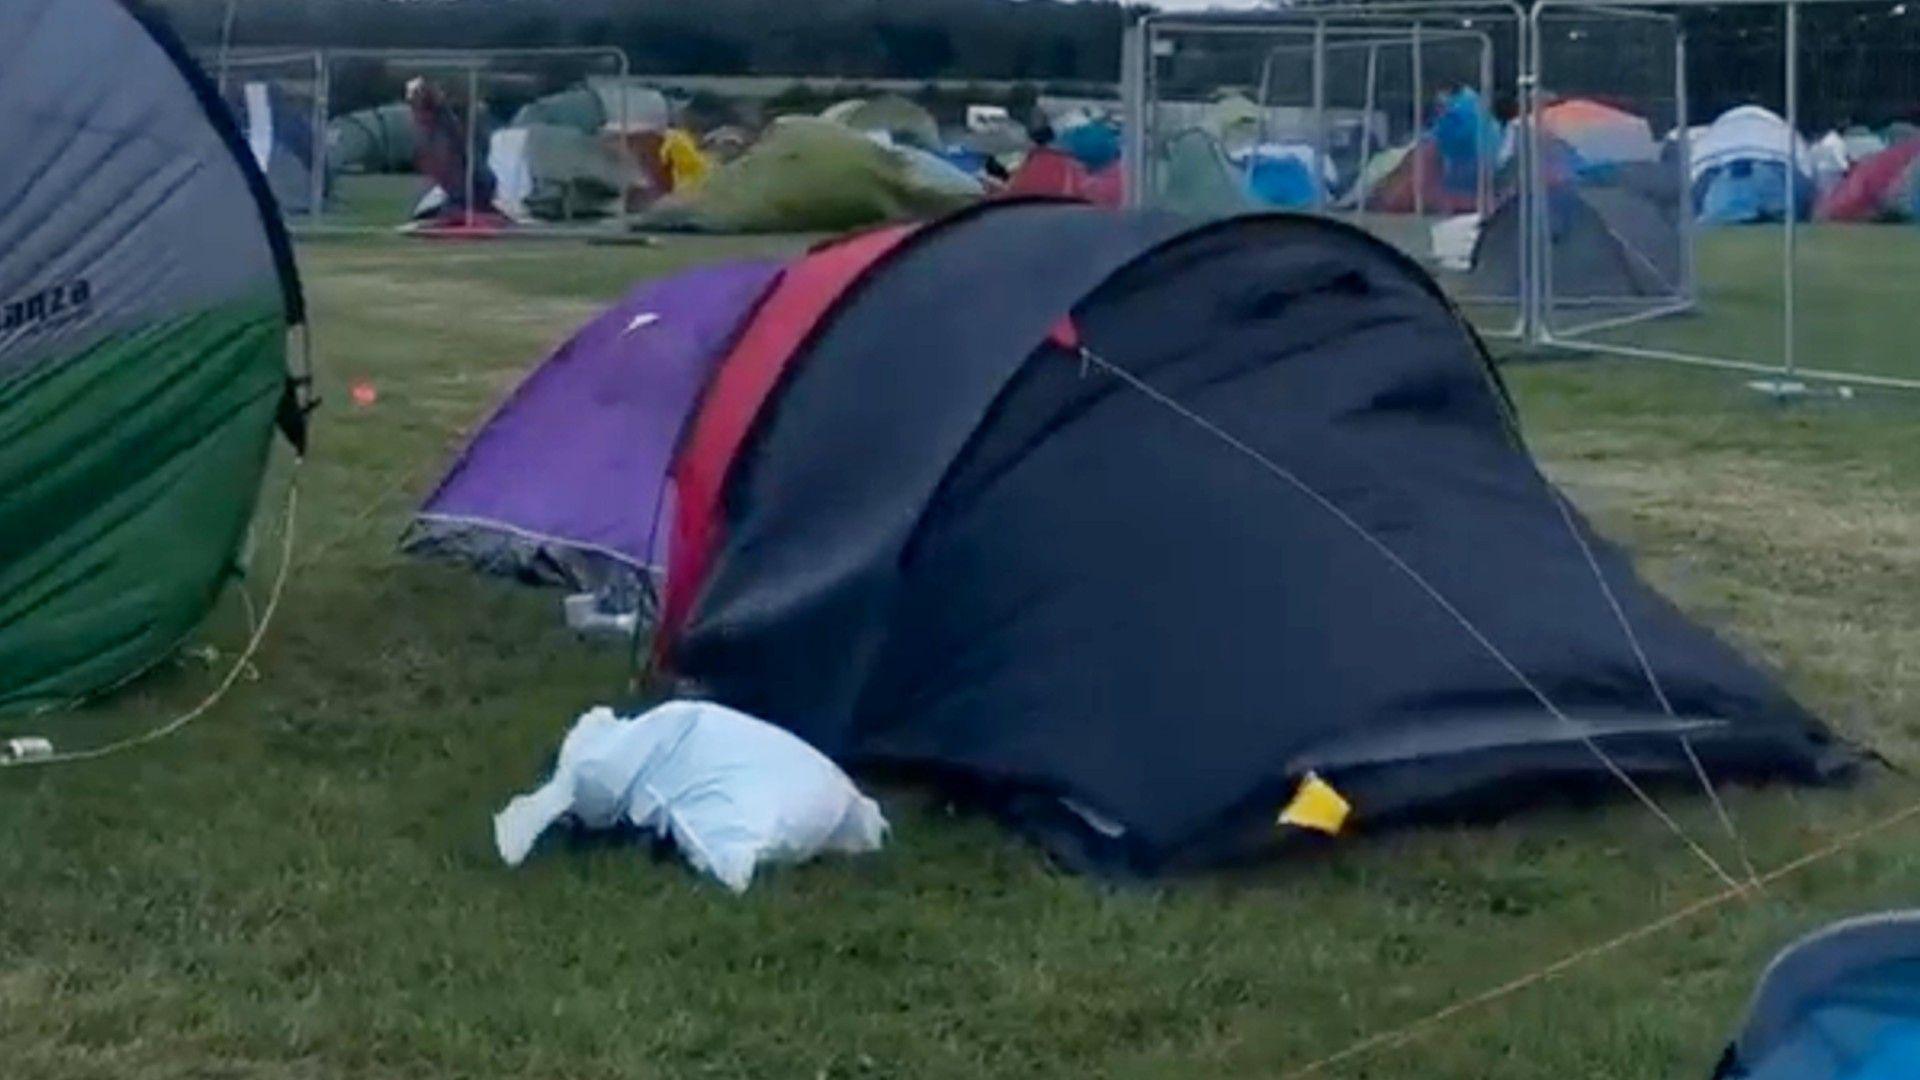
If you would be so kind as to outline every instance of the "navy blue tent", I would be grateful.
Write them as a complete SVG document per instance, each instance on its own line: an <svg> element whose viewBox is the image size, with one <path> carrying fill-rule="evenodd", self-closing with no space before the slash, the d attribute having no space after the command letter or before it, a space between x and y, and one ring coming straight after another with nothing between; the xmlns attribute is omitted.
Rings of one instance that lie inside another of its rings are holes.
<svg viewBox="0 0 1920 1080"><path fill-rule="evenodd" d="M1598 539L1532 463L1484 347L1419 267L1365 233L1311 216L1252 216L1201 227L1168 214L1111 212L1047 200L990 204L917 229L880 231L828 246L787 270L716 371L681 444L660 658L703 693L784 725L840 760L927 773L1000 810L1073 866L1147 874L1262 850L1298 831L1274 822L1317 778L1345 797L1352 827L1500 808L1577 787L1619 790L1608 762L1637 776L1693 784L1689 745L1714 777L1824 779L1850 756L1777 685L1639 581L1625 555Z"/></svg>

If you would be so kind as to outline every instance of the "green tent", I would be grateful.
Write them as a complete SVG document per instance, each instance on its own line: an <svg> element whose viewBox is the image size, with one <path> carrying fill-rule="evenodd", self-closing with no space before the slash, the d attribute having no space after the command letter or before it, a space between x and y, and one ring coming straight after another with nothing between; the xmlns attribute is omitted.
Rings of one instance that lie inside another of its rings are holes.
<svg viewBox="0 0 1920 1080"><path fill-rule="evenodd" d="M852 99L838 103L824 111L821 118L861 132L884 134L894 141L927 149L936 149L942 144L938 124L930 112L916 103L902 96L889 94L869 99Z"/></svg>
<svg viewBox="0 0 1920 1080"><path fill-rule="evenodd" d="M1164 143L1155 163L1155 189L1159 195L1156 204L1181 213L1203 217L1226 216L1254 209L1255 205L1246 193L1235 170L1225 157L1218 142L1208 132L1195 128L1176 133Z"/></svg>
<svg viewBox="0 0 1920 1080"><path fill-rule="evenodd" d="M785 118L778 122L744 155L716 171L703 186L686 196L672 196L650 209L638 224L643 228L736 233L764 232L839 231L887 221L936 215L966 204L972 197L922 178L902 155L835 123L813 118Z"/></svg>
<svg viewBox="0 0 1920 1080"><path fill-rule="evenodd" d="M410 108L403 103L395 103L341 115L330 121L327 131L327 149L329 164L334 171L346 173L376 173L408 171L413 168L415 156L415 137Z"/></svg>
<svg viewBox="0 0 1920 1080"><path fill-rule="evenodd" d="M0 71L5 72L9 108L0 112L0 284L0 710L55 708L107 689L162 660L192 632L239 569L240 545L252 521L276 420L297 447L304 440L304 413L287 369L287 331L304 317L292 252L266 180L214 88L164 29L121 0L8 0L0 5Z"/></svg>

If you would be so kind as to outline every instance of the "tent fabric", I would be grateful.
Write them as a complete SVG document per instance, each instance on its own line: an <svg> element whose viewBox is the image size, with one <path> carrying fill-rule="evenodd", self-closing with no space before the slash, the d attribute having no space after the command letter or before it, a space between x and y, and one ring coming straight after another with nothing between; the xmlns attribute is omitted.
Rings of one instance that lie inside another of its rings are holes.
<svg viewBox="0 0 1920 1080"><path fill-rule="evenodd" d="M1058 133L1055 145L1072 156L1090 173L1097 174L1117 164L1121 156L1119 127L1103 121L1090 121L1064 129Z"/></svg>
<svg viewBox="0 0 1920 1080"><path fill-rule="evenodd" d="M1800 939L1775 956L1759 981L1742 1029L1721 1060L1714 1080L1894 1080L1912 1076L1920 1054L1920 912L1909 910L1866 915L1830 924Z"/></svg>
<svg viewBox="0 0 1920 1080"><path fill-rule="evenodd" d="M1543 134L1557 139L1577 155L1583 170L1627 163L1658 161L1660 150L1649 123L1643 118L1588 99L1567 99L1548 106L1540 112L1540 128Z"/></svg>
<svg viewBox="0 0 1920 1080"><path fill-rule="evenodd" d="M477 432L412 521L402 546L408 553L458 561L490 573L582 591L605 591L622 578L628 591L646 588L666 570L668 525L672 520L667 481L670 462L694 403L783 267L776 261L752 261L706 267L640 286L586 325L536 368Z"/></svg>
<svg viewBox="0 0 1920 1080"><path fill-rule="evenodd" d="M913 226L897 226L866 233L822 248L787 271L728 354L726 365L712 380L701 409L692 420L671 474L675 491L669 580L656 647L664 651L681 625L694 600L693 588L706 577L707 562L721 534L720 496L731 467L755 419L776 389L792 356L834 305L875 263L911 236Z"/></svg>
<svg viewBox="0 0 1920 1080"><path fill-rule="evenodd" d="M930 112L910 99L896 95L884 95L870 99L851 99L830 107L822 113L822 118L860 132L883 134L891 140L930 150L941 145L939 126Z"/></svg>
<svg viewBox="0 0 1920 1080"><path fill-rule="evenodd" d="M1547 197L1550 303L1672 298L1679 294L1682 266L1677 201L1670 191L1663 197L1649 184L1587 182L1550 187ZM1520 200L1511 198L1499 206L1481 228L1469 281L1476 296L1518 296L1521 249Z"/></svg>
<svg viewBox="0 0 1920 1080"><path fill-rule="evenodd" d="M1255 209L1250 193L1215 138L1203 129L1187 129L1168 138L1154 162L1156 199L1155 204L1171 211L1197 217L1219 217L1242 213Z"/></svg>
<svg viewBox="0 0 1920 1080"><path fill-rule="evenodd" d="M530 102L515 114L510 126L518 127L540 125L567 127L588 135L597 135L604 131L629 134L645 131L661 131L668 127L671 109L666 99L658 90L610 77L592 77L577 86Z"/></svg>
<svg viewBox="0 0 1920 1080"><path fill-rule="evenodd" d="M1080 200L1107 207L1118 207L1123 200L1123 181L1117 165L1097 173L1089 172L1083 164L1071 154L1049 146L1034 148L1010 178L1002 193L1006 197L1048 196Z"/></svg>
<svg viewBox="0 0 1920 1080"><path fill-rule="evenodd" d="M255 509L276 419L298 446L305 434L287 368L286 334L305 314L291 248L270 188L218 91L160 24L121 0L14 0L0 7L0 59L9 105L0 120L0 353L0 710L55 708L105 690L159 662L193 631L238 569L238 551Z"/></svg>
<svg viewBox="0 0 1920 1080"><path fill-rule="evenodd" d="M1448 186L1446 166L1432 135L1423 135L1411 148L1402 154L1392 170L1371 185L1367 194L1365 209L1376 212L1401 214L1421 212L1451 215L1473 212L1477 206L1477 191L1471 187L1459 190Z"/></svg>
<svg viewBox="0 0 1920 1080"><path fill-rule="evenodd" d="M570 127L538 124L499 130L490 137L487 168L495 180L495 204L506 216L518 220L560 221L604 216L617 211L621 200L642 180L637 171L599 138Z"/></svg>
<svg viewBox="0 0 1920 1080"><path fill-rule="evenodd" d="M415 162L415 139L411 110L402 102L339 115L329 122L327 134L328 155L331 169L343 173L380 173L410 170Z"/></svg>
<svg viewBox="0 0 1920 1080"><path fill-rule="evenodd" d="M1901 200L1901 183L1913 169L1920 166L1920 139L1912 139L1897 144L1857 164L1845 179L1822 200L1816 210L1818 220L1833 222L1862 222L1905 219L1913 214L1912 205Z"/></svg>
<svg viewBox="0 0 1920 1080"><path fill-rule="evenodd" d="M1587 738L1642 780L1693 775L1683 733L1713 776L1821 780L1844 774L1850 755L1776 685L1638 581L1627 558L1566 510L1524 450L1485 350L1418 266L1384 245L1337 223L1292 216L1238 218L1197 229L1177 216L1030 201L987 203L850 261L794 319L765 304L720 368L695 425L720 410L730 434L697 451L722 528L675 536L668 590L692 601L661 647L671 668L721 703L776 720L843 763L905 767L997 808L1072 866L1151 874L1284 844L1273 816L1310 772L1347 799L1357 828L1522 803L1563 789L1612 783ZM1566 713L1558 719L1346 521L1386 544ZM1239 440L1348 515L1344 520L1146 392L1141 382ZM1609 585L1675 712L1665 713L1599 582ZM736 365L750 366L752 394L720 393Z"/></svg>
<svg viewBox="0 0 1920 1080"><path fill-rule="evenodd" d="M1812 152L1806 141L1791 129L1783 118L1760 106L1746 105L1727 110L1695 140L1690 140L1690 181L1697 184L1709 171L1742 161L1755 162L1797 163L1803 175L1809 172Z"/></svg>
<svg viewBox="0 0 1920 1080"><path fill-rule="evenodd" d="M834 231L935 215L954 209L968 200L951 192L930 188L917 181L904 157L840 125L812 118L783 118L741 157L714 171L705 184L690 194L672 196L651 208L639 221L643 228L730 233Z"/></svg>
<svg viewBox="0 0 1920 1080"><path fill-rule="evenodd" d="M1743 160L1729 162L1707 170L1694 184L1695 214L1703 225L1726 225L1783 222L1791 214L1794 220L1807 220L1813 211L1816 195L1816 180L1802 173L1790 181L1788 166L1783 160Z"/></svg>
<svg viewBox="0 0 1920 1080"><path fill-rule="evenodd" d="M324 202L328 179L325 170L316 178L314 156L317 148L312 121L312 101L298 98L272 82L246 81L230 87L226 100L238 126L245 134L256 165L267 180L278 207L285 214L296 215L309 213Z"/></svg>

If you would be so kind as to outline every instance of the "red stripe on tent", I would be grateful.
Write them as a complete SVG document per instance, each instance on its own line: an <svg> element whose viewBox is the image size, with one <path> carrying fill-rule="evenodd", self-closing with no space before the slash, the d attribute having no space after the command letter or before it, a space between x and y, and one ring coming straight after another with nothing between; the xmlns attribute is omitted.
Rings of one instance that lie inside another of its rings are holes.
<svg viewBox="0 0 1920 1080"><path fill-rule="evenodd" d="M785 271L716 372L674 464L675 513L668 560L667 584L656 641L656 654L664 658L688 615L720 538L720 499L729 471L754 422L773 393L790 361L836 302L865 271L901 244L919 226L905 225L868 232L814 252Z"/></svg>

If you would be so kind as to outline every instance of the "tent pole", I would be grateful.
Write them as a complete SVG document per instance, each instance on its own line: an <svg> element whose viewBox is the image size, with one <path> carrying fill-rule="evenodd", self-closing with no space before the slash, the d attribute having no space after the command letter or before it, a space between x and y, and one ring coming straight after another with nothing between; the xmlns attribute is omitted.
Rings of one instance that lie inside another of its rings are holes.
<svg viewBox="0 0 1920 1080"><path fill-rule="evenodd" d="M1422 36L1423 23L1415 20L1411 29L1411 108L1414 197L1414 210L1416 218L1425 219L1424 189L1425 175L1421 141L1424 135L1424 111L1423 106L1424 84Z"/></svg>
<svg viewBox="0 0 1920 1080"><path fill-rule="evenodd" d="M1314 27L1313 95L1314 141L1315 160L1309 165L1313 185L1315 210L1325 212L1327 208L1327 194L1324 173L1328 149L1328 127L1326 113L1326 99L1327 27L1324 20L1316 20Z"/></svg>
<svg viewBox="0 0 1920 1080"><path fill-rule="evenodd" d="M1487 128L1476 115L1476 157L1478 172L1478 188L1476 194L1476 212L1480 215L1482 226L1492 211L1492 203L1494 158L1498 155L1499 145L1487 146ZM1490 36L1482 36L1480 76L1481 109L1489 112L1494 106L1494 65L1493 44Z"/></svg>
<svg viewBox="0 0 1920 1080"><path fill-rule="evenodd" d="M465 183L465 226L471 229L474 219L474 204L477 170L478 108L478 67L469 65L467 70L468 78L467 127L465 137L467 145Z"/></svg>
<svg viewBox="0 0 1920 1080"><path fill-rule="evenodd" d="M323 52L315 51L314 56L314 94L311 130L312 144L309 149L311 156L311 181L312 187L308 216L315 227L321 223L327 192L327 175L328 153L327 126L330 94L326 59Z"/></svg>
<svg viewBox="0 0 1920 1080"><path fill-rule="evenodd" d="M1786 184L1783 316L1783 367L1785 380L1790 382L1796 373L1797 221L1798 182L1799 82L1798 44L1799 30L1799 6L1797 0L1788 0L1785 6L1785 63L1788 157Z"/></svg>
<svg viewBox="0 0 1920 1080"><path fill-rule="evenodd" d="M1375 110L1377 106L1377 84L1380 47L1376 44L1370 44L1368 50L1365 93L1359 158L1360 172L1358 179L1358 202L1356 206L1357 221L1364 227L1370 195L1371 163L1373 152L1374 133L1373 128Z"/></svg>
<svg viewBox="0 0 1920 1080"><path fill-rule="evenodd" d="M1696 253L1697 233L1697 215L1693 202L1692 177L1691 116L1687 72L1687 47L1684 26L1677 26L1675 48L1676 115L1679 144L1678 162L1681 197L1681 242L1682 299L1690 306L1696 303L1698 294Z"/></svg>

